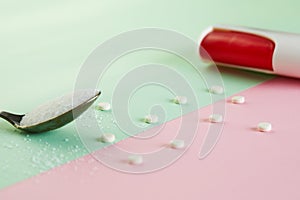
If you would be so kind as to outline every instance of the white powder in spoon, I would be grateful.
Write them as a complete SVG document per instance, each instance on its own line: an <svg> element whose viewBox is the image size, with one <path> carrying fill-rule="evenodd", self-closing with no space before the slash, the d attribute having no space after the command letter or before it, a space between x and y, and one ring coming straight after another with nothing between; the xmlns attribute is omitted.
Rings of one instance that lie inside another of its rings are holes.
<svg viewBox="0 0 300 200"><path fill-rule="evenodd" d="M20 123L21 126L29 126L36 125L54 118L63 114L69 111L90 99L94 97L98 92L99 91L93 90L78 90L73 93L68 94L57 98L44 104L39 106L32 111L26 114L25 115L22 119Z"/></svg>

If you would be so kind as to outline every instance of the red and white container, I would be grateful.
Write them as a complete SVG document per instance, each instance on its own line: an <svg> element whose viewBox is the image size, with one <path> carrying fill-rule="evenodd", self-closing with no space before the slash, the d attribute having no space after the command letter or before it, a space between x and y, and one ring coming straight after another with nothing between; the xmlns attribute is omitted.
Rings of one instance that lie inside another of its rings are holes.
<svg viewBox="0 0 300 200"><path fill-rule="evenodd" d="M206 61L212 61L217 64L227 66L262 72L267 73L300 78L300 34L295 34L282 32L278 32L244 27L224 26L213 26L205 30L202 35L199 44L199 52L202 59Z"/></svg>

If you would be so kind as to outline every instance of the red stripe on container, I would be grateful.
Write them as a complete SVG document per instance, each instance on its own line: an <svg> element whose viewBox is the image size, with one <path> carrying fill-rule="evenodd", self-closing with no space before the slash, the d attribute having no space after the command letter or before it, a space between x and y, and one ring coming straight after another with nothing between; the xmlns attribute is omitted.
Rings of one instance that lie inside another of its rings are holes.
<svg viewBox="0 0 300 200"><path fill-rule="evenodd" d="M216 29L206 35L201 42L199 50L202 58L225 64L236 65L266 70L273 71L272 62L273 53L275 48L275 43L271 40L267 38L260 36L252 34L242 32L234 31L229 31Z"/></svg>

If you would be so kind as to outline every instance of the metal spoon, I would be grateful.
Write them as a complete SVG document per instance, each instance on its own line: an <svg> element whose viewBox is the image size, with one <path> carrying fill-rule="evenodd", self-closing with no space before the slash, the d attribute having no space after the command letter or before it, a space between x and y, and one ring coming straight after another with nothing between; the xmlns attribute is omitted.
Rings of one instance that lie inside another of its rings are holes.
<svg viewBox="0 0 300 200"><path fill-rule="evenodd" d="M25 116L38 114L39 115L44 114L41 112L45 112L45 107L39 107L31 112L26 114L14 114L4 111L0 113L0 117L4 119L10 123L16 128L27 132L34 133L44 132L56 129L61 127L72 121L90 107L96 99L100 96L101 92L99 91L93 91L93 93L84 97L80 96L76 96L76 93L66 95L59 98L61 100L65 100L70 103L67 105L67 110L60 112L56 115L43 119L37 123L32 124L30 123L27 124L21 123ZM58 108L55 107L56 100L44 104L53 110ZM75 101L78 104L74 104ZM63 106L65 105L60 105Z"/></svg>

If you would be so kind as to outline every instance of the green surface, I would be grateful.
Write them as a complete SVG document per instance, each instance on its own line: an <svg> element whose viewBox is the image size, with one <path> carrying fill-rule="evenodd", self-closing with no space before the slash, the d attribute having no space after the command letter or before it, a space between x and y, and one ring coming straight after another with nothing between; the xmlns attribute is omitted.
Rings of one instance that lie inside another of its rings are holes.
<svg viewBox="0 0 300 200"><path fill-rule="evenodd" d="M299 1L267 1L250 0L246 1L230 0L219 1L215 0L179 1L168 0L162 1L155 0L147 1L129 0L121 1L47 1L28 0L30 1L0 1L0 20L1 28L0 49L1 57L0 61L1 75L0 85L1 97L1 109L18 113L25 113L46 100L54 98L72 90L80 67L91 51L99 44L107 39L124 31L145 27L156 27L176 30L196 40L203 29L212 24L224 23L295 32L300 32L298 24L299 14ZM73 124L52 132L36 135L27 136L15 130L6 121L0 120L0 189L84 155L88 153L80 141ZM115 82L134 64L142 63L148 60L171 65L188 79L195 91L199 91L200 107L210 103L202 81L195 74L192 67L175 58L171 59L164 59L170 56L156 52L139 52L121 60L107 74L99 86L104 93L100 100L110 101L112 88ZM168 111L167 119L173 119L180 114L180 109L175 107L167 101L172 95L162 89L149 86L137 92L132 101L135 105L128 105L133 120L137 120L147 112L150 106L159 102L165 105ZM238 72L234 70L223 70L222 75L224 79L227 96L256 85L272 77L248 72ZM149 92L156 90L158 94L149 98ZM110 130L109 122L102 121L103 126ZM128 67L117 68L123 63ZM110 115L110 113L101 113L98 115Z"/></svg>

